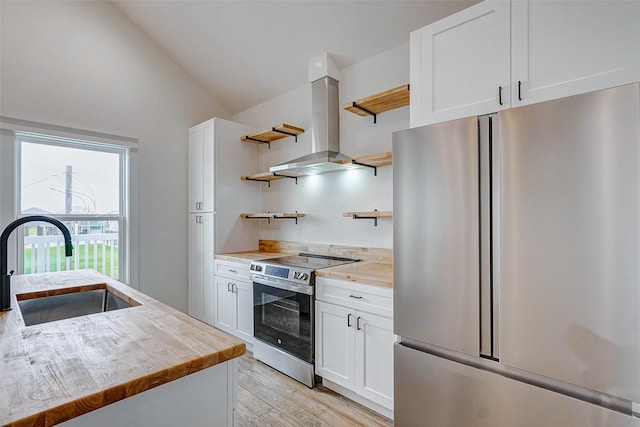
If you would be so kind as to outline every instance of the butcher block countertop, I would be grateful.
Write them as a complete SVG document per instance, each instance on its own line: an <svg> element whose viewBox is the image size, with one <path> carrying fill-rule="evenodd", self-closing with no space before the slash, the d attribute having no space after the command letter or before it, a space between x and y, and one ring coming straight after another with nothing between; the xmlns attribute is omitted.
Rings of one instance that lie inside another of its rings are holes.
<svg viewBox="0 0 640 427"><path fill-rule="evenodd" d="M316 276L356 282L392 288L393 284L393 268L391 263L364 260L356 263L347 264L333 267L316 270ZM216 254L216 259L245 263L249 263L252 261L290 255L298 252L292 251L287 253L256 250L256 251L239 252L222 254Z"/></svg>
<svg viewBox="0 0 640 427"><path fill-rule="evenodd" d="M245 344L218 330L186 315L104 275L91 270L74 271L18 276L12 278L12 310L0 314L0 426L51 426L163 384L240 356L245 353ZM28 293L32 296L45 296L63 293L65 288L100 289L106 288L134 306L129 308L77 317L25 327L15 295Z"/></svg>
<svg viewBox="0 0 640 427"><path fill-rule="evenodd" d="M257 250L253 251L249 251L217 254L215 256L216 259L244 263L250 264L253 261L291 255L290 253L274 252L270 252L264 251Z"/></svg>
<svg viewBox="0 0 640 427"><path fill-rule="evenodd" d="M355 263L347 264L334 267L316 270L316 276L356 282L392 288L393 286L393 269L392 264L371 262L367 261L363 261Z"/></svg>

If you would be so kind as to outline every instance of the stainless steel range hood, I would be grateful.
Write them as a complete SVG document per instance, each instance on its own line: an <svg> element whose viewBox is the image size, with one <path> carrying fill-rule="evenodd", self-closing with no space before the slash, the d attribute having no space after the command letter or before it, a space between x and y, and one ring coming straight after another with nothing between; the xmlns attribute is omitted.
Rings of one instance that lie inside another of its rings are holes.
<svg viewBox="0 0 640 427"><path fill-rule="evenodd" d="M297 176L310 175L355 168L359 166L351 164L350 158L340 153L339 138L340 134L339 125L339 100L338 81L327 75L311 83L312 89L312 153L282 164L271 167L270 172L280 173L284 175Z"/></svg>

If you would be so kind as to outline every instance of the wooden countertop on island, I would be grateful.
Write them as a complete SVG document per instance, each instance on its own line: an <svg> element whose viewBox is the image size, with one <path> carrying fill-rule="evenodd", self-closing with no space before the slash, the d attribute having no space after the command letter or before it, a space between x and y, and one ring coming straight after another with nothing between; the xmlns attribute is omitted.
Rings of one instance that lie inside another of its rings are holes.
<svg viewBox="0 0 640 427"><path fill-rule="evenodd" d="M12 277L12 310L0 314L0 426L51 426L177 379L238 357L245 353L245 344L229 335L153 299L130 287L91 270L84 270L19 276ZM105 285L125 300L137 301L140 305L124 309L88 315L25 327L15 295L25 293L55 294L56 290L87 285Z"/></svg>

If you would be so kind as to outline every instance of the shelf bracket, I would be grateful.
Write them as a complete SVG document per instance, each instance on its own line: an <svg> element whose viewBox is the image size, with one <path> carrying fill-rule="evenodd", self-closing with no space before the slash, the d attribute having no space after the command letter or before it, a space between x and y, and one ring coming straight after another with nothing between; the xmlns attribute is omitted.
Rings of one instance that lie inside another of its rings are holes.
<svg viewBox="0 0 640 427"><path fill-rule="evenodd" d="M257 179L255 178L246 177L245 180L250 181L261 182L265 182L267 183L269 188L270 188L270 180Z"/></svg>
<svg viewBox="0 0 640 427"><path fill-rule="evenodd" d="M295 139L296 144L298 141L297 134L292 133L277 129L274 127L272 127L272 131L290 136L293 136Z"/></svg>
<svg viewBox="0 0 640 427"><path fill-rule="evenodd" d="M280 174L276 172L273 172L273 176L283 177L286 178L295 179L295 183L297 186L298 182L298 177L296 176L292 176L284 174Z"/></svg>
<svg viewBox="0 0 640 427"><path fill-rule="evenodd" d="M295 224L298 225L298 218L296 215L295 217L281 216L282 217L276 216L274 214L273 218L276 219L293 219L295 220ZM297 215L297 210L296 213Z"/></svg>
<svg viewBox="0 0 640 427"><path fill-rule="evenodd" d="M353 159L352 159L351 163L355 165L357 165L372 168L374 172L374 176L377 176L377 166L375 166L368 164L359 162Z"/></svg>
<svg viewBox="0 0 640 427"><path fill-rule="evenodd" d="M245 139L248 140L268 145L268 149L270 149L270 141L261 140L256 138L254 138L246 134Z"/></svg>
<svg viewBox="0 0 640 427"><path fill-rule="evenodd" d="M352 219L373 219L374 221L374 226L376 226L377 228L378 222L378 218L376 217L362 216L358 216L355 214L353 214Z"/></svg>
<svg viewBox="0 0 640 427"><path fill-rule="evenodd" d="M352 105L353 107L369 115L373 116L374 122L375 125L377 122L377 114L365 108L360 106L354 101L353 100Z"/></svg>
<svg viewBox="0 0 640 427"><path fill-rule="evenodd" d="M378 217L374 216L358 216L358 215L354 213L352 216L352 219L373 219L374 221L374 226L378 227ZM374 212L377 212L377 209L375 209Z"/></svg>

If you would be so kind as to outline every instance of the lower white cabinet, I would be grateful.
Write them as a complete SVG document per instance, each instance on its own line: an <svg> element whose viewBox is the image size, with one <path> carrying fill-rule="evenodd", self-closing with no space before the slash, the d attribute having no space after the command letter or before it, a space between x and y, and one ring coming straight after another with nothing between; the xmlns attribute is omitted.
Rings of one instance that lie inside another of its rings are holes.
<svg viewBox="0 0 640 427"><path fill-rule="evenodd" d="M214 224L213 213L189 214L189 304L188 306L190 315L206 323L213 325L213 309L214 305L213 294L213 277L214 277L212 260L214 251L213 246L213 241L210 237L214 232Z"/></svg>
<svg viewBox="0 0 640 427"><path fill-rule="evenodd" d="M393 332L393 322L387 306L392 303L391 290L375 286L318 278L317 282L316 319L316 338L315 361L316 374L365 398L389 410L393 410L393 346L395 339ZM353 303L348 300L338 304L327 302L321 299L334 299L339 295L330 293L333 289L346 291L347 298L353 299ZM362 311L363 306L368 311Z"/></svg>
<svg viewBox="0 0 640 427"><path fill-rule="evenodd" d="M243 274L246 270L248 274L248 267L240 263L222 262L216 260L215 265L216 275L214 281L214 326L244 340L249 344L253 344L253 286L248 277Z"/></svg>

